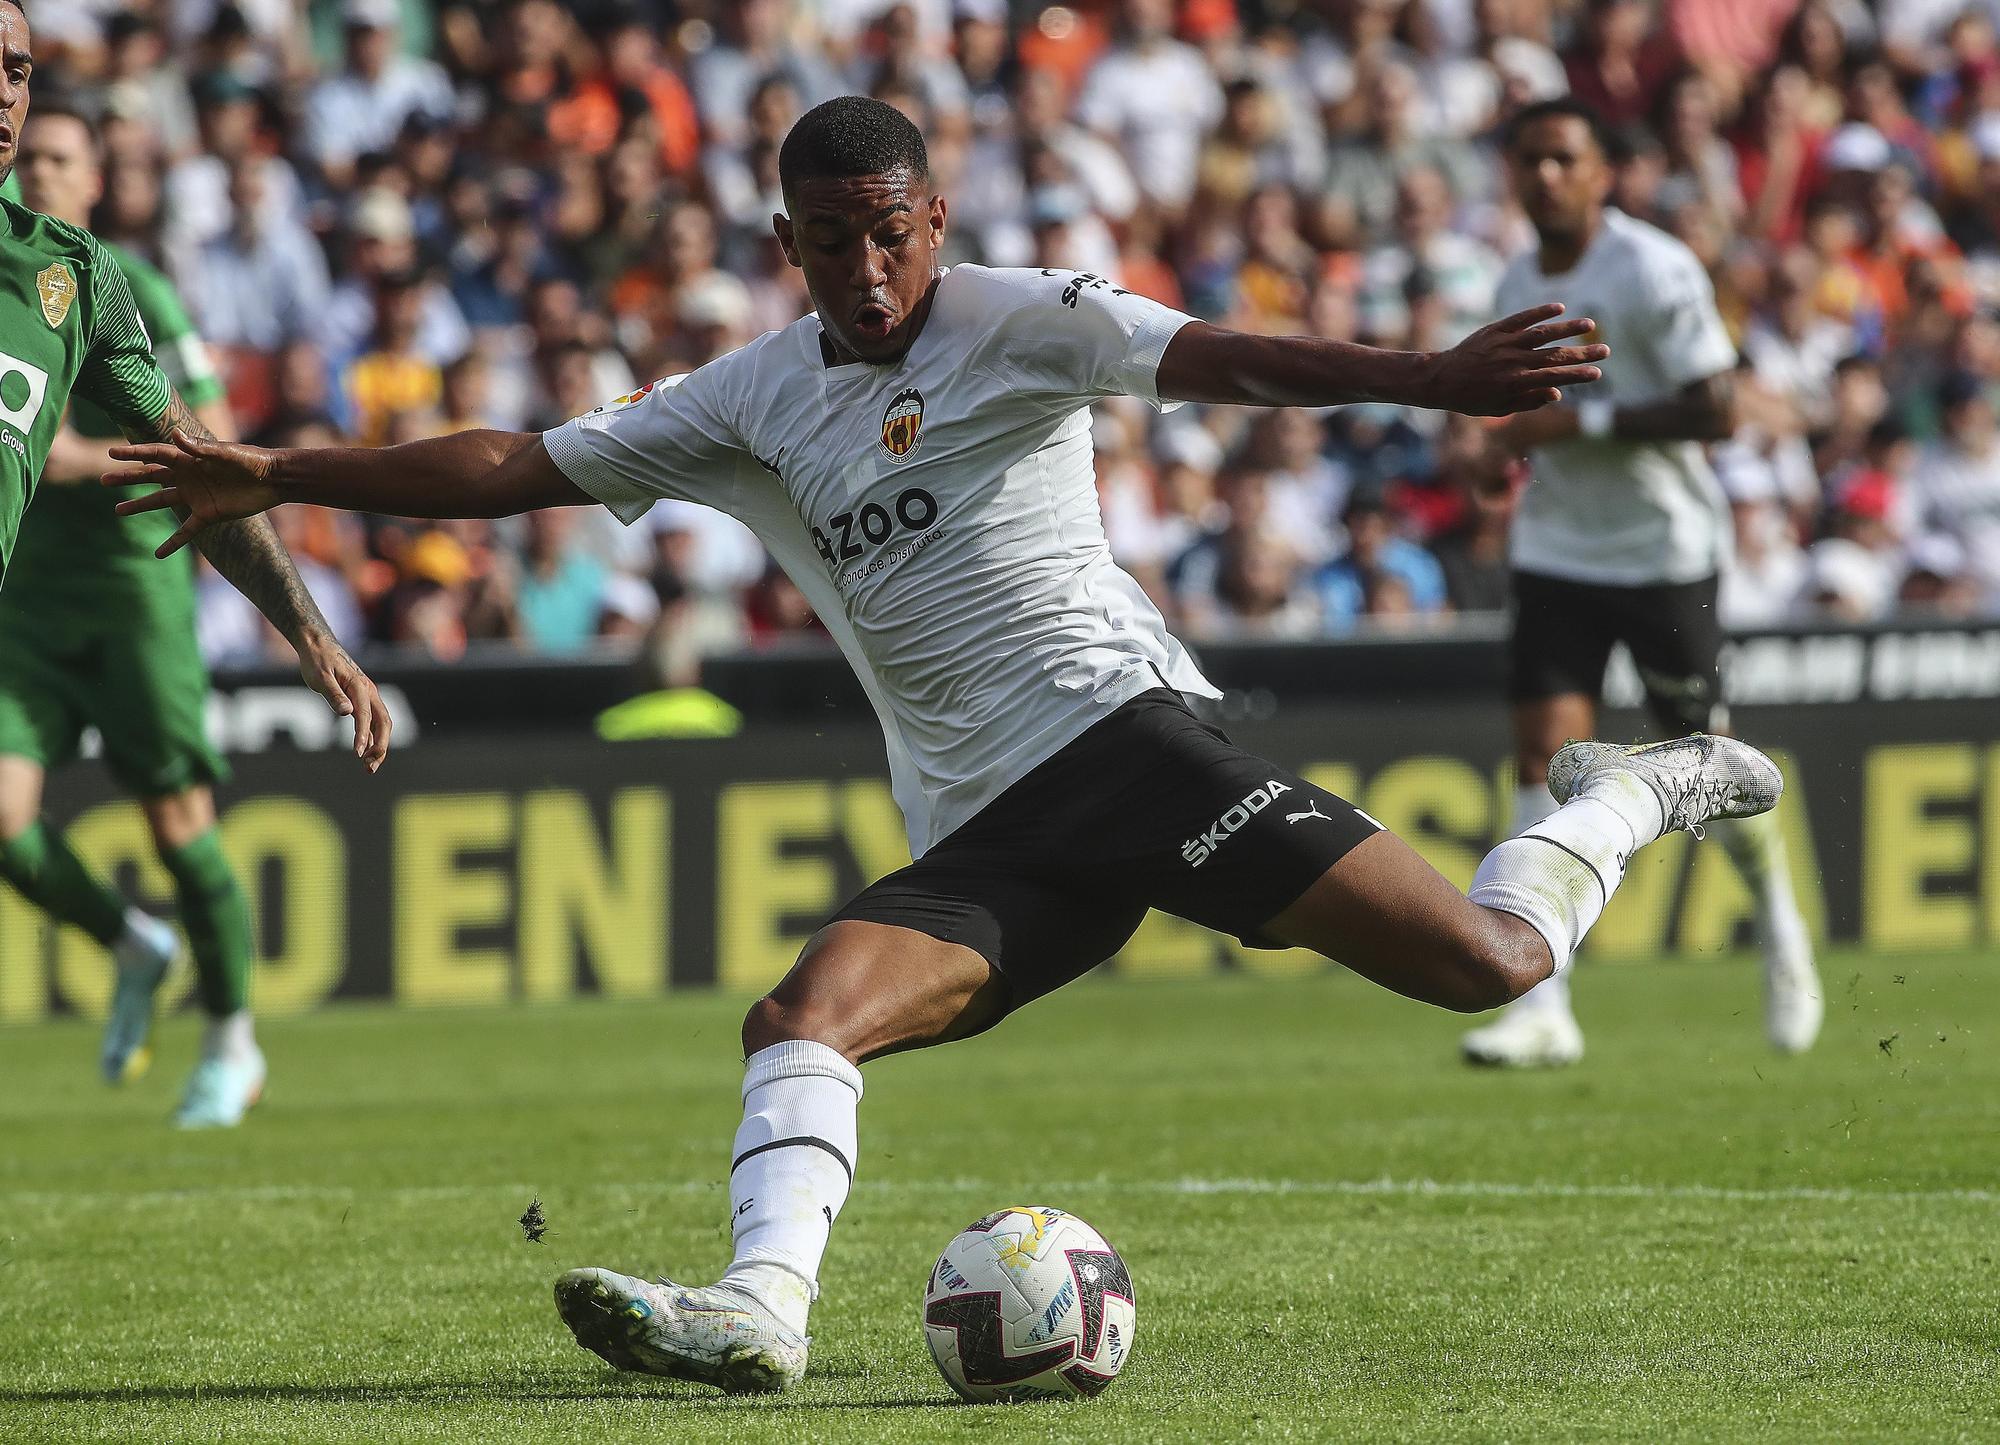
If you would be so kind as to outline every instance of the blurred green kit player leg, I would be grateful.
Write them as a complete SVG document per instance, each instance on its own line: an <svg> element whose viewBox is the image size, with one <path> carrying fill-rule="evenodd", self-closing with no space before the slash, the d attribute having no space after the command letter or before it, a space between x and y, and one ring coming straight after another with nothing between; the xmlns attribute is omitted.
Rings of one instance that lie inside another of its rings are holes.
<svg viewBox="0 0 2000 1445"><path fill-rule="evenodd" d="M196 644L193 572L186 556L159 562L152 554L173 528L170 513L118 518L115 494L90 483L42 485L25 523L20 513L63 414L63 397L49 392L65 336L123 309L129 330L155 349L160 413L169 379L193 408L223 395L196 333L170 283L154 269L45 217L0 203L12 235L0 233L0 346L28 351L19 338L47 343L30 357L0 356L0 482L7 526L0 537L6 587L0 593L0 752L53 769L72 759L87 726L99 731L107 764L125 789L142 798L163 798L224 779L226 768L205 737L208 678ZM194 953L203 1008L216 1021L242 1012L247 1005L252 935L246 901L213 829L187 844L162 851ZM111 946L125 929L125 906L115 891L92 877L61 839L39 824L0 849L0 874L46 911ZM87 438L116 439L135 406L116 386L86 386L78 373L69 419ZM100 299L86 313L86 281Z"/></svg>

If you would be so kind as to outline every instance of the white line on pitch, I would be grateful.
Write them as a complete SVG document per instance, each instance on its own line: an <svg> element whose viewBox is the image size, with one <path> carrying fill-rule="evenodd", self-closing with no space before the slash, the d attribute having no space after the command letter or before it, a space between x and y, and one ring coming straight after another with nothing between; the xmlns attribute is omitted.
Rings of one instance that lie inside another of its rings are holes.
<svg viewBox="0 0 2000 1445"><path fill-rule="evenodd" d="M1842 1204L2000 1203L2000 1190L1979 1188L1904 1190L1801 1186L1740 1187L1693 1184L1523 1182L1415 1179L1319 1180L1184 1177L1170 1180L1105 1178L1038 1184L1031 1191L1044 1198L1091 1193L1193 1196L1318 1196L1557 1200L1561 1199L1770 1203L1811 1202ZM13 1207L157 1206L227 1200L250 1202L391 1202L526 1196L542 1193L565 1195L695 1196L721 1193L721 1180L707 1181L632 1181L576 1184L556 1190L526 1182L396 1187L289 1185L196 1188L125 1192L105 1191L0 1190L0 1199ZM965 1192L994 1197L1023 1194L1022 1184L963 1179L874 1181L864 1178L856 1182L856 1192L896 1195Z"/></svg>

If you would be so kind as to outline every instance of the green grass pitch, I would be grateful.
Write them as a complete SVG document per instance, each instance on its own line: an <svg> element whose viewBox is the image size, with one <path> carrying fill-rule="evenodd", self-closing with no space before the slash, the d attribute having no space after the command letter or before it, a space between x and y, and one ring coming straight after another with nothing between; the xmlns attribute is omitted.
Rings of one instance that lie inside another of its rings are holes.
<svg viewBox="0 0 2000 1445"><path fill-rule="evenodd" d="M980 1039L869 1068L860 1177L829 1257L809 1383L780 1400L726 1399L687 1385L618 1376L572 1345L549 1303L553 1276L576 1263L708 1278L727 1257L721 1172L736 1116L739 1001L703 996L501 1012L336 1011L266 1026L271 1098L236 1135L176 1136L163 1122L194 1043L190 1021L169 1025L152 1078L120 1094L95 1082L93 1033L80 1023L0 1034L0 1440L455 1442L1093 1440L1990 1440L2000 1437L2000 1050L2000 997L1989 956L1828 959L1829 1026L1817 1053L1784 1061L1763 1048L1754 967L1744 960L1586 969L1579 992L1591 1053L1583 1067L1553 1076L1475 1075L1454 1062L1455 1020L1339 977L1077 985ZM1136 1357L1105 1398L1088 1404L972 1408L953 1403L922 1345L917 1300L935 1249L976 1215L1015 1201L1057 1204L1089 1218L1128 1256L1140 1296ZM531 1245L514 1222L536 1196L552 1231Z"/></svg>

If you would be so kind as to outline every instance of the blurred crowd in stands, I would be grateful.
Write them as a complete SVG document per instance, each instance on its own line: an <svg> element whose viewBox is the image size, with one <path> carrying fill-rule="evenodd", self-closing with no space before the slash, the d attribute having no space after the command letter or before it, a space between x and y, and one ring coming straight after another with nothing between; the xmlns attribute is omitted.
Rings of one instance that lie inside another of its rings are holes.
<svg viewBox="0 0 2000 1445"><path fill-rule="evenodd" d="M1617 205L1680 236L1706 261L1741 354L1742 429L1715 453L1738 533L1722 603L1731 624L2000 612L2000 0L1074 0L150 0L33 4L38 94L59 92L100 116L109 174L95 229L168 270L221 358L243 434L265 443L395 442L479 426L540 429L792 321L809 303L771 237L778 141L803 108L843 91L880 96L918 120L952 211L951 260L1075 267L1230 326L1429 348L1486 322L1502 258L1529 242L1495 151L1496 126L1519 104L1569 91L1598 106L1619 139ZM1156 415L1136 403L1101 406L1095 429L1104 517L1114 551L1188 636L1301 638L1358 627L1409 629L1506 605L1506 527L1523 475L1491 455L1480 423L1389 408ZM452 657L487 639L550 655L639 640L667 679L686 679L703 653L813 631L811 612L743 530L704 509L667 503L630 531L590 508L495 523L416 524L286 509L277 520L330 615L350 637ZM218 663L253 659L271 644L248 608L212 576L203 582L203 643Z"/></svg>

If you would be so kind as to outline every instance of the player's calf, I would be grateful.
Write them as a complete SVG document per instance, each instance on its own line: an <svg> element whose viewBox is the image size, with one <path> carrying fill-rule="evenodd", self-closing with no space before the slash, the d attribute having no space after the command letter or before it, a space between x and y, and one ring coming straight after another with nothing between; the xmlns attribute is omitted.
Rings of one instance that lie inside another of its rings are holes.
<svg viewBox="0 0 2000 1445"><path fill-rule="evenodd" d="M857 1111L864 1084L856 1063L881 1054L959 1037L989 1025L1005 1011L1005 992L989 963L973 951L899 927L848 920L824 928L780 985L750 1008L744 1022L743 1118L732 1144L729 1187L734 1258L720 1283L705 1289L658 1288L609 1270L574 1270L557 1285L557 1306L580 1343L618 1367L699 1380L730 1390L784 1389L804 1372L807 1321L829 1237L850 1190L859 1157Z"/></svg>
<svg viewBox="0 0 2000 1445"><path fill-rule="evenodd" d="M1381 830L1353 848L1262 931L1275 941L1313 950L1386 987L1417 1000L1461 1012L1481 1012L1520 996L1549 974L1553 963L1549 949L1535 929L1515 915L1482 907L1469 900L1399 837Z"/></svg>

